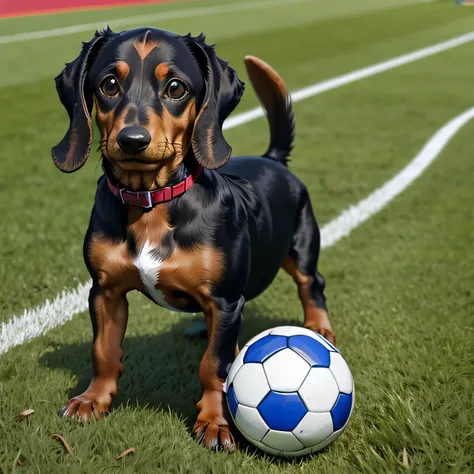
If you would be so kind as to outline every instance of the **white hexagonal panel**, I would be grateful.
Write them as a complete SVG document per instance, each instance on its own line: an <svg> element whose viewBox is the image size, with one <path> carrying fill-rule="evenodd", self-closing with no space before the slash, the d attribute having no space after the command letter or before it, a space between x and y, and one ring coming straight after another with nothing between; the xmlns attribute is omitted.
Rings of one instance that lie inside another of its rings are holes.
<svg viewBox="0 0 474 474"><path fill-rule="evenodd" d="M249 346L260 339L270 334L271 330L271 329L267 330L266 330L258 334L252 338L246 343L244 347L247 346Z"/></svg>
<svg viewBox="0 0 474 474"><path fill-rule="evenodd" d="M343 429L336 431L333 433L323 441L313 448L311 452L316 452L322 450L334 441L341 435L344 430L344 427Z"/></svg>
<svg viewBox="0 0 474 474"><path fill-rule="evenodd" d="M302 450L298 451L291 452L288 456L301 456L306 455L310 453L315 453L325 448L338 438L342 433L344 429L337 431L328 436L325 440L321 442L317 445L311 448L306 448Z"/></svg>
<svg viewBox="0 0 474 474"><path fill-rule="evenodd" d="M282 392L293 392L298 390L305 379L310 369L310 365L300 356L290 349L283 349L264 362L263 366L270 386L272 390Z"/></svg>
<svg viewBox="0 0 474 474"><path fill-rule="evenodd" d="M228 376L224 385L224 392L226 393L239 369L242 367L245 354L248 348L246 345L239 353L233 363L229 371Z"/></svg>
<svg viewBox="0 0 474 474"><path fill-rule="evenodd" d="M294 451L286 453L283 452L282 451L281 456L288 457L298 457L307 455L311 453L312 452L312 448L304 448L304 449L296 451Z"/></svg>
<svg viewBox="0 0 474 474"><path fill-rule="evenodd" d="M280 326L282 327L277 327L270 330L270 335L280 335L288 337L298 335L305 335L313 338L319 342L330 351L337 351L337 349L322 336L309 329L303 327L293 326Z"/></svg>
<svg viewBox="0 0 474 474"><path fill-rule="evenodd" d="M293 431L293 433L300 442L305 446L311 448L316 446L333 433L333 424L331 415L329 412L323 413L318 413L308 412Z"/></svg>
<svg viewBox="0 0 474 474"><path fill-rule="evenodd" d="M250 438L244 435L244 436L249 442L253 444L262 451L277 456L281 456L284 454L279 450L273 449L269 447L262 442L257 441Z"/></svg>
<svg viewBox="0 0 474 474"><path fill-rule="evenodd" d="M270 390L262 364L258 363L249 363L242 366L237 373L233 381L233 385L237 401L241 404L250 407L256 408Z"/></svg>
<svg viewBox="0 0 474 474"><path fill-rule="evenodd" d="M295 437L291 432L279 431L274 430L270 430L263 439L262 442L266 445L273 449L278 450L285 452L297 451L305 448Z"/></svg>
<svg viewBox="0 0 474 474"><path fill-rule="evenodd" d="M270 334L273 335L287 336L288 337L296 335L301 335L306 333L302 332L307 330L303 328L295 326L282 326L271 329Z"/></svg>
<svg viewBox="0 0 474 474"><path fill-rule="evenodd" d="M331 371L327 368L316 367L311 369L311 370L298 392L309 411L316 412L327 412L331 410L335 403L339 395L339 388Z"/></svg>
<svg viewBox="0 0 474 474"><path fill-rule="evenodd" d="M252 438L252 440L261 441L266 434L269 430L267 425L262 418L260 414L256 408L252 408L241 405L239 405L236 414L235 421L238 426L248 437Z"/></svg>
<svg viewBox="0 0 474 474"><path fill-rule="evenodd" d="M344 393L351 393L353 386L353 380L352 375L349 368L347 364L343 358L339 353L331 352L330 355L330 366L329 368L334 376L338 385L340 391Z"/></svg>

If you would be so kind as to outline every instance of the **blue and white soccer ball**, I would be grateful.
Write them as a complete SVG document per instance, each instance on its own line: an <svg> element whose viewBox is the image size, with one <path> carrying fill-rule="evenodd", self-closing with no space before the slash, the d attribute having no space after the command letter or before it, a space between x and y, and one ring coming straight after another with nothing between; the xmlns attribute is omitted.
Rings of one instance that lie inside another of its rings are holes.
<svg viewBox="0 0 474 474"><path fill-rule="evenodd" d="M278 456L301 456L319 451L339 437L345 428L352 412L355 398L353 378L347 364L337 349L322 336L304 328L285 326L264 331L253 338L244 346L230 369L224 388L227 395L228 406L236 425L245 438L260 449Z"/></svg>

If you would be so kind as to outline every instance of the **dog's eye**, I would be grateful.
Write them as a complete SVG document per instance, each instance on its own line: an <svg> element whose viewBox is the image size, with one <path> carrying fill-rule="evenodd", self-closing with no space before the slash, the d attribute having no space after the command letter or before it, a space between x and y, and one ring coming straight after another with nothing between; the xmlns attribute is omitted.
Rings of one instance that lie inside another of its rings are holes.
<svg viewBox="0 0 474 474"><path fill-rule="evenodd" d="M120 88L119 83L116 77L111 75L104 78L99 87L100 90L105 96L110 97L114 97L118 95L120 91Z"/></svg>
<svg viewBox="0 0 474 474"><path fill-rule="evenodd" d="M170 98L175 100L183 98L186 94L188 92L187 87L182 81L176 79L172 79L168 84L165 89L165 95Z"/></svg>

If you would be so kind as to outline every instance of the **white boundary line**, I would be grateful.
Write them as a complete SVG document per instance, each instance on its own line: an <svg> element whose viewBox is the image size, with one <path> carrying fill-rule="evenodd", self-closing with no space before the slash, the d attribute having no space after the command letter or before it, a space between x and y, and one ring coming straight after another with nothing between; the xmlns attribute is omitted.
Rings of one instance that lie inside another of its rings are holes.
<svg viewBox="0 0 474 474"><path fill-rule="evenodd" d="M375 214L402 192L425 171L453 137L467 122L474 118L474 107L452 119L432 136L415 158L389 181L355 205L344 211L337 217L323 227L322 232L322 248L330 247L342 238L347 236L362 223Z"/></svg>
<svg viewBox="0 0 474 474"><path fill-rule="evenodd" d="M474 31L473 31L433 45L357 70L304 88L292 93L292 102L298 102L333 89L339 88L344 85L358 81L421 59L431 56L467 43L474 41ZM230 118L224 123L224 130L230 129L246 123L250 121L264 116L265 114L261 107L257 107L246 112Z"/></svg>
<svg viewBox="0 0 474 474"><path fill-rule="evenodd" d="M450 121L432 136L415 158L400 172L385 184L356 205L344 211L321 229L322 248L330 247L376 213L403 191L424 172L440 153L455 134L470 120L474 117L474 107ZM88 309L88 293L92 282L90 280L69 292L64 292L51 302L47 299L46 303L31 310L26 310L20 317L16 317L1 326L0 339L0 354L6 352L12 347L19 345L71 320L74 315Z"/></svg>
<svg viewBox="0 0 474 474"><path fill-rule="evenodd" d="M153 21L164 21L168 20L199 17L224 13L230 13L261 9L283 5L305 3L311 0L264 0L266 1L255 2L237 3L225 5L176 10L145 15L132 16L105 21L75 25L52 29L21 33L5 36L0 36L0 45L30 40L64 36L73 34L101 29L110 24L112 28L142 23L148 25Z"/></svg>
<svg viewBox="0 0 474 474"><path fill-rule="evenodd" d="M356 205L343 212L340 216L321 228L323 248L330 247L378 211L399 194L425 170L439 154L447 143L462 126L474 116L474 107L450 121L431 138L414 160L391 180ZM7 352L10 348L23 343L71 320L74 315L87 309L88 291L91 284L90 280L71 291L63 292L52 301L47 300L44 304L25 311L22 315L13 317L10 321L1 324L0 333L0 354ZM402 65L465 43L474 39L474 32L445 42L366 68L296 91L292 96L294 102L301 100L361 79ZM264 115L262 109L258 108L238 115L226 121L225 128L230 129L251 121Z"/></svg>

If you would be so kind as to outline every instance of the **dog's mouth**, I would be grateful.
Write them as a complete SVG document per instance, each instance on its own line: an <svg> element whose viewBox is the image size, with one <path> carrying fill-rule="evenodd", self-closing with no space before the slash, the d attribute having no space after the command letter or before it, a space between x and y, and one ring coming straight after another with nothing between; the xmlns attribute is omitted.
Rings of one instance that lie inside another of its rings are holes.
<svg viewBox="0 0 474 474"><path fill-rule="evenodd" d="M143 172L154 171L161 166L167 164L169 161L182 154L182 144L165 141L161 141L156 143L151 143L150 146L142 150L138 150L136 153L120 149L116 140L107 139L102 141L99 147L104 157L124 171L141 171Z"/></svg>
<svg viewBox="0 0 474 474"><path fill-rule="evenodd" d="M160 161L152 161L140 159L133 157L135 158L130 158L123 160L115 160L115 162L118 166L124 170L129 171L134 171L132 170L141 171L152 171L157 169L160 164Z"/></svg>

